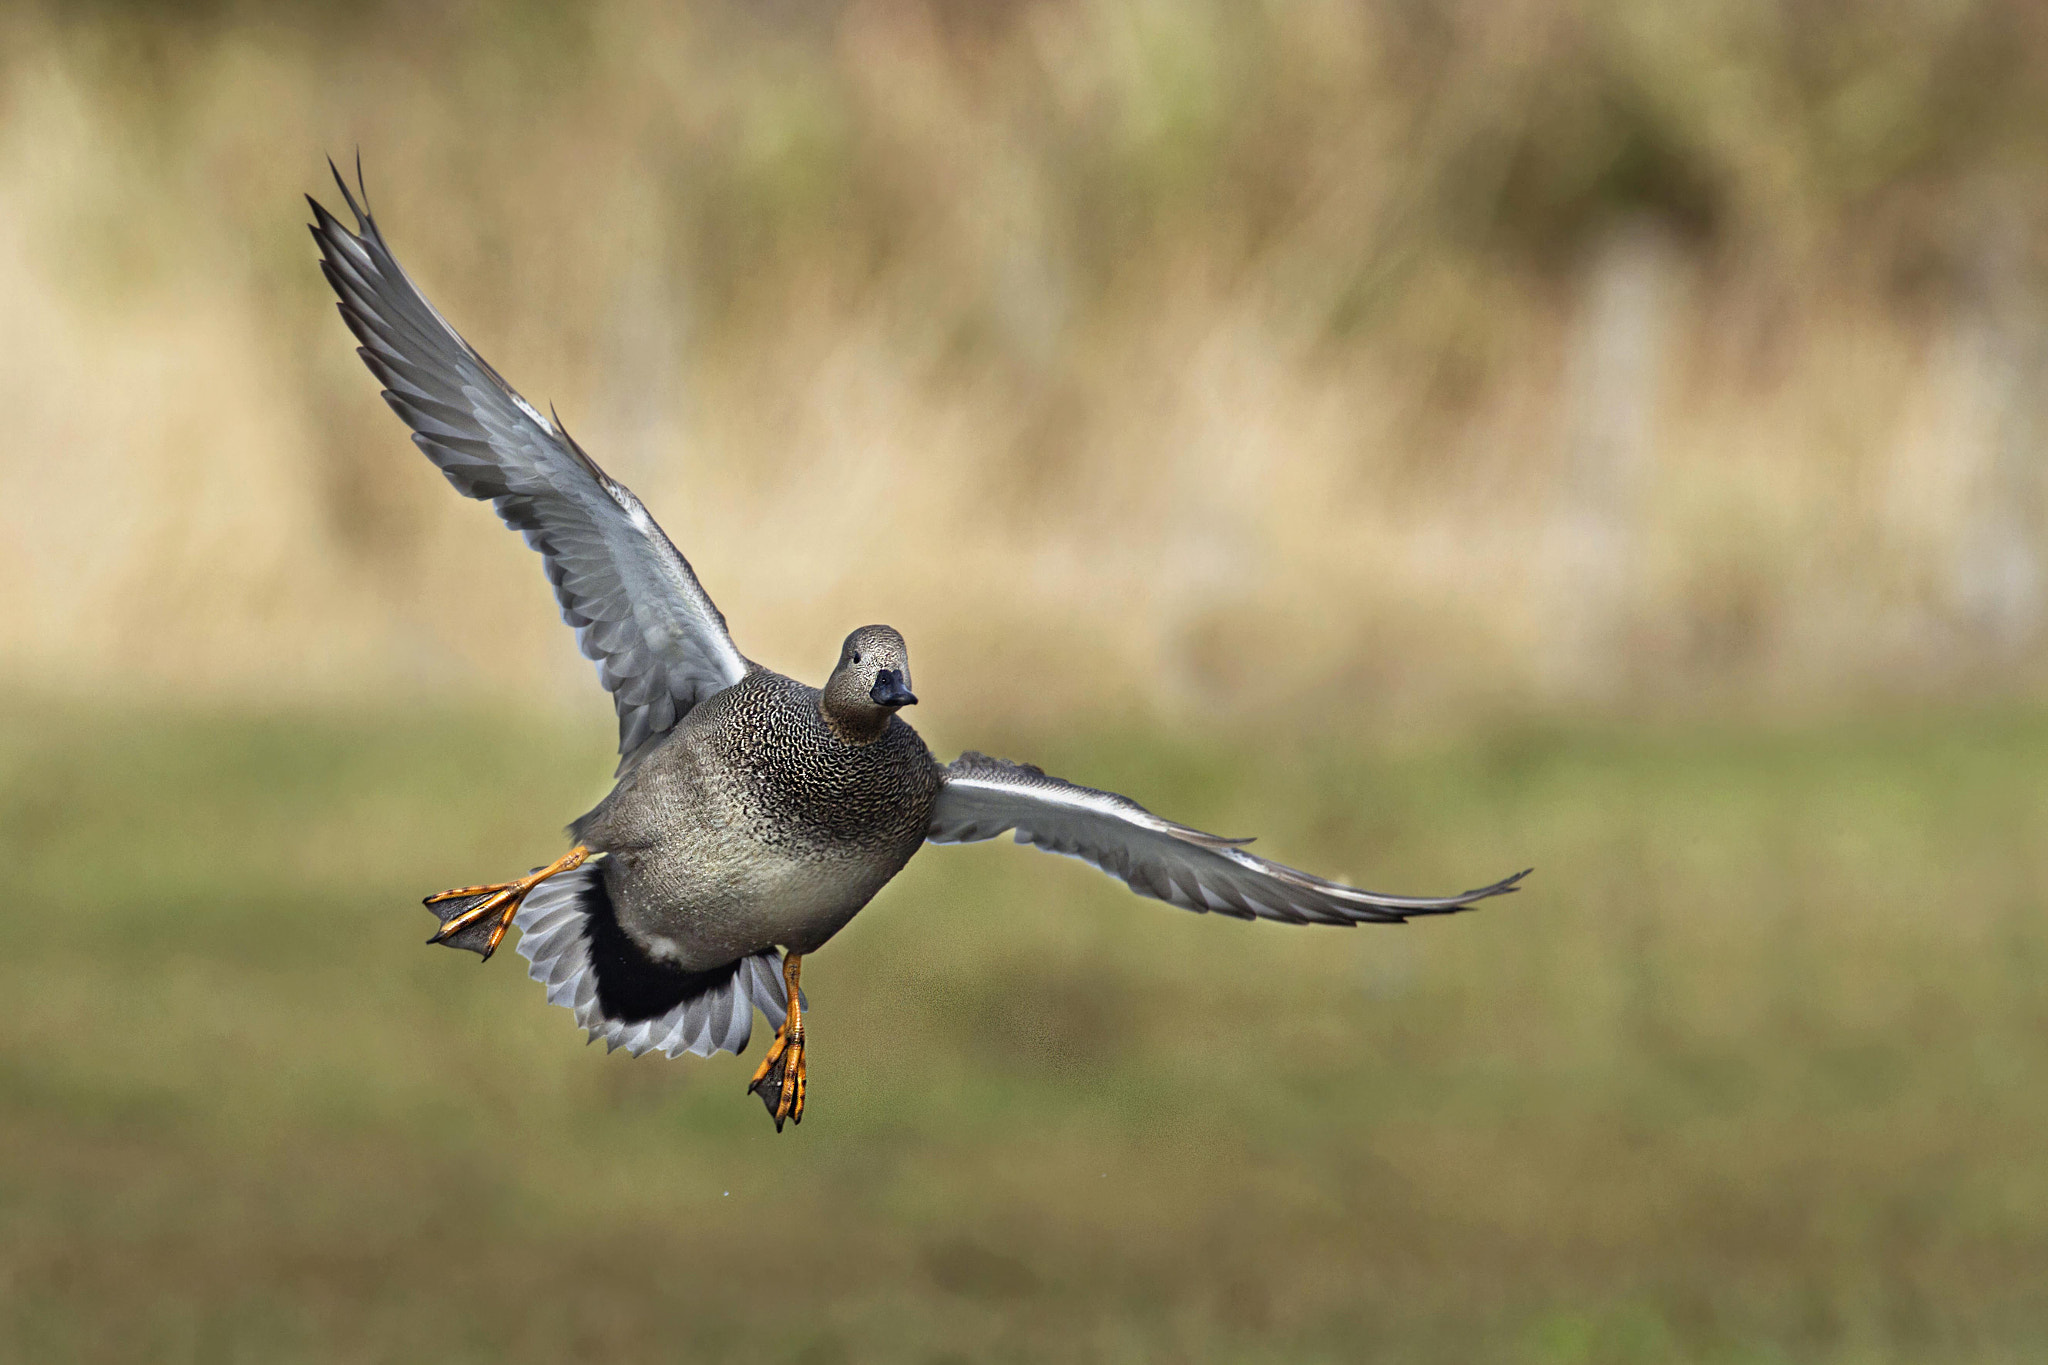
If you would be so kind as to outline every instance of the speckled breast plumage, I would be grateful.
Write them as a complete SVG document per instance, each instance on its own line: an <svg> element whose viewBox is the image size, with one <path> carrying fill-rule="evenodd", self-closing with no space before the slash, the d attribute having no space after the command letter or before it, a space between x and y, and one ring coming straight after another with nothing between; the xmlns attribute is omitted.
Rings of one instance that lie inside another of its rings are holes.
<svg viewBox="0 0 2048 1365"><path fill-rule="evenodd" d="M913 728L894 716L871 743L851 744L834 733L821 712L818 690L759 668L739 683L702 703L595 809L572 827L576 839L606 853L605 878L622 927L655 958L698 971L777 946L810 953L837 932L916 852L926 835L942 772Z"/></svg>

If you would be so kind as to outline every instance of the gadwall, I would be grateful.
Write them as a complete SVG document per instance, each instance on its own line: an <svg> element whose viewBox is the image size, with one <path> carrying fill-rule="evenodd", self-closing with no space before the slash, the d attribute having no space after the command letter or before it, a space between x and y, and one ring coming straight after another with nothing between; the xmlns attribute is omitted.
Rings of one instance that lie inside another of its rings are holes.
<svg viewBox="0 0 2048 1365"><path fill-rule="evenodd" d="M976 842L1014 831L1016 841L1087 861L1141 893L1190 910L1297 924L1399 923L1411 916L1451 912L1514 889L1526 872L1456 896L1412 899L1364 891L1268 861L1225 839L1156 816L1130 799L972 752L942 767L898 711L916 702L904 638L888 625L864 626L847 636L826 686L818 690L747 660L691 568L637 498L593 461L554 418L528 404L443 320L398 265L365 205L334 173L357 227L353 233L310 197L324 273L386 401L413 430L413 440L462 495L485 500L540 553L563 615L617 706L620 762L611 794L569 827L574 846L554 862L506 883L454 888L425 899L441 923L430 941L491 956L515 923L531 975L592 1035L633 1054L742 1052L757 1007L778 1031L751 1084L780 1129L804 1114L807 1072L800 964L850 921L925 843Z"/></svg>

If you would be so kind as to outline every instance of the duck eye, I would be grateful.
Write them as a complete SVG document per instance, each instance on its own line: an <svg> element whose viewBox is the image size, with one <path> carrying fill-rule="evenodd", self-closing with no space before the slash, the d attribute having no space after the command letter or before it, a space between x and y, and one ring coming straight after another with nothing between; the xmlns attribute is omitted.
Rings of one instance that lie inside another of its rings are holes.
<svg viewBox="0 0 2048 1365"><path fill-rule="evenodd" d="M851 655L851 662L857 664L861 662L861 656L857 651Z"/></svg>

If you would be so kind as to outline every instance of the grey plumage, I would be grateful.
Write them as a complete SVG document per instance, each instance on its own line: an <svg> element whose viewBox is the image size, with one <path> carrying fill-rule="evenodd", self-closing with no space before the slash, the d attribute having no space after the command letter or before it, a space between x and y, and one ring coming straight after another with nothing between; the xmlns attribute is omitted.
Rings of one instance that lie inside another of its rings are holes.
<svg viewBox="0 0 2048 1365"><path fill-rule="evenodd" d="M819 948L906 863L926 838L941 771L912 728L892 715L866 743L848 744L832 733L821 692L762 668L694 709L601 804L570 827L578 843L605 851L605 881L623 928L656 959L695 972L778 946L803 954Z"/></svg>
<svg viewBox="0 0 2048 1365"><path fill-rule="evenodd" d="M1527 872L1448 898L1397 897L1352 888L1249 854L1241 846L1251 840L1220 838L1157 816L1125 797L1053 778L1037 767L993 759L972 750L947 767L929 839L936 844L986 840L1015 829L1015 841L1083 860L1123 881L1135 891L1190 910L1301 924L1403 923L1409 916L1450 913L1513 889Z"/></svg>
<svg viewBox="0 0 2048 1365"><path fill-rule="evenodd" d="M629 489L609 478L560 426L525 401L442 319L397 264L371 216L336 173L336 180L359 228L352 234L310 196L324 274L339 297L340 313L361 344L357 352L384 387L383 398L413 430L415 442L464 496L491 501L501 518L540 553L564 617L614 699L619 718L621 772L697 702L739 680L749 668L692 569Z"/></svg>
<svg viewBox="0 0 2048 1365"><path fill-rule="evenodd" d="M530 962L529 975L544 987L548 1001L571 1010L578 1024L611 1049L623 1048L636 1057L655 1049L671 1056L743 1051L749 1042L755 1008L779 1029L786 1014L786 997L780 971L780 955L772 951L748 955L694 981L680 980L682 973L662 974L655 982L672 988L654 999L650 1008L636 1010L615 998L608 1001L594 955L606 935L601 920L594 935L591 914L604 914L603 865L596 862L541 883L519 911L516 923L521 935L517 951Z"/></svg>
<svg viewBox="0 0 2048 1365"><path fill-rule="evenodd" d="M916 701L903 637L885 625L850 633L822 690L747 661L691 568L632 492L611 478L553 421L524 400L439 316L397 263L360 198L342 183L355 231L312 201L323 268L364 359L420 448L464 495L485 500L540 553L563 615L616 703L620 729L618 780L608 797L570 827L579 848L520 882L451 891L428 900L444 924L436 940L490 955L505 928L480 917L501 907L546 994L610 1047L707 1055L746 1047L755 1008L793 1036L788 1060L764 1065L782 1105L763 1095L780 1128L795 1083L794 1116L801 1118L801 1007L791 1015L781 964L824 946L926 843L964 843L1014 831L1016 841L1086 860L1139 892L1192 910L1300 924L1386 923L1452 911L1515 889L1525 872L1452 898L1407 898L1362 891L1260 858L1230 840L1162 819L1127 798L971 752L943 769L896 711Z"/></svg>

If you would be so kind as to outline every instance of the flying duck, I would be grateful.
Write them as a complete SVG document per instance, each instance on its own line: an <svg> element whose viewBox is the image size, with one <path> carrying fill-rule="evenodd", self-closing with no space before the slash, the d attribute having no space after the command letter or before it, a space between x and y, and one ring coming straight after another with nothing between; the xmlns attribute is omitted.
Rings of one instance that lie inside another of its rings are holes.
<svg viewBox="0 0 2048 1365"><path fill-rule="evenodd" d="M1266 860L1223 838L1156 816L1132 800L971 751L942 766L899 713L917 701L904 637L888 625L866 625L847 635L825 686L816 689L746 659L691 567L632 491L607 475L554 418L529 404L440 316L397 263L366 206L359 167L356 192L334 171L354 232L309 196L323 269L364 360L416 444L462 495L485 501L540 554L563 616L617 707L620 757L613 791L568 828L573 846L559 858L509 882L453 888L424 899L441 923L429 942L471 950L488 960L516 924L531 976L595 1038L638 1054L743 1052L758 1008L777 1032L750 1084L780 1130L805 1112L807 1067L800 965L852 919L925 843L970 843L1014 831L1015 841L1084 860L1143 894L1194 911L1299 924L1399 923L1411 916L1451 912L1513 890L1527 871L1452 897L1414 898L1368 892Z"/></svg>

